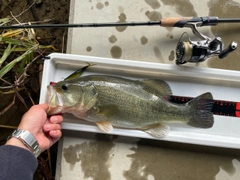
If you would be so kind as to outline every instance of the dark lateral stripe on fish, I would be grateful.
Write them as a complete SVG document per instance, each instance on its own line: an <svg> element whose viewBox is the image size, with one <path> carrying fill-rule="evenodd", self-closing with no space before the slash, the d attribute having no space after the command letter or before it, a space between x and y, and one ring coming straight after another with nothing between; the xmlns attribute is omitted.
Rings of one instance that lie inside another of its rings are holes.
<svg viewBox="0 0 240 180"><path fill-rule="evenodd" d="M216 115L226 116L239 117L240 119L240 102L227 101L219 100L214 100L213 108L212 108L211 112ZM171 96L166 96L165 99L173 103L179 104L183 104L188 102L189 101L193 99L192 97L187 97L181 96L169 95Z"/></svg>

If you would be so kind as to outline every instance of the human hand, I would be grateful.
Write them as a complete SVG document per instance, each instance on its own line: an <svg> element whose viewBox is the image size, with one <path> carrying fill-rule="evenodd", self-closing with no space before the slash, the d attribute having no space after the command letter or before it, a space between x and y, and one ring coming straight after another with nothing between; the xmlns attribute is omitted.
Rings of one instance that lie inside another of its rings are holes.
<svg viewBox="0 0 240 180"><path fill-rule="evenodd" d="M59 140L62 134L61 131L61 124L64 118L60 115L56 115L49 117L48 117L46 111L47 113L48 108L49 108L47 104L38 104L40 105L35 105L30 108L24 115L18 127L18 129L27 130L36 138L39 144L42 151L43 151L50 148L53 144Z"/></svg>

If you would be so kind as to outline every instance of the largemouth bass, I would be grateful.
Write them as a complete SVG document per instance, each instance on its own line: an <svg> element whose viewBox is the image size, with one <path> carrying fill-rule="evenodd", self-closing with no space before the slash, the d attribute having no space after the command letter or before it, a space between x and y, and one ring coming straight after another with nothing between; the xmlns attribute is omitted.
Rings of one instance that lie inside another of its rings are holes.
<svg viewBox="0 0 240 180"><path fill-rule="evenodd" d="M105 132L111 133L114 126L123 128L138 129L142 130L157 138L165 137L170 130L169 123L183 123L191 126L203 128L209 128L213 126L214 120L211 110L213 105L213 99L212 94L208 92L201 95L183 105L175 104L168 101L163 97L165 97L172 94L171 88L165 81L153 79L139 80L132 80L119 77L100 75L90 75L69 80L61 81L53 85L48 85L48 93L49 115L60 113L71 113L77 117L97 124L98 127Z"/></svg>

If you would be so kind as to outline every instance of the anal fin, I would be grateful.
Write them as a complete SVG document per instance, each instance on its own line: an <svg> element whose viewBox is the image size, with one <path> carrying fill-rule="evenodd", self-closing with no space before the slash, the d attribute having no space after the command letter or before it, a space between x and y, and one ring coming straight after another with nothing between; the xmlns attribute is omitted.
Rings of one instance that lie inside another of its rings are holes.
<svg viewBox="0 0 240 180"><path fill-rule="evenodd" d="M143 128L141 129L145 132L149 134L154 137L158 138L162 138L166 137L170 130L170 127L167 125L165 125L160 123L149 127Z"/></svg>

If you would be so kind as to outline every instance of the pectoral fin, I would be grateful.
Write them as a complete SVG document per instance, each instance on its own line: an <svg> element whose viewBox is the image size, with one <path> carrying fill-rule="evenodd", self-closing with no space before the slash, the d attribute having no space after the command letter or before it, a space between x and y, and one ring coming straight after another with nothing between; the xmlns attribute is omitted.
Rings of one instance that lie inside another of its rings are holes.
<svg viewBox="0 0 240 180"><path fill-rule="evenodd" d="M113 131L113 127L111 123L104 121L100 121L96 123L99 128L103 131L109 133L111 133Z"/></svg>
<svg viewBox="0 0 240 180"><path fill-rule="evenodd" d="M162 124L159 123L159 124L154 125L154 126L143 128L142 130L147 133L154 137L158 138L162 138L166 137L170 130L170 127L166 125Z"/></svg>

